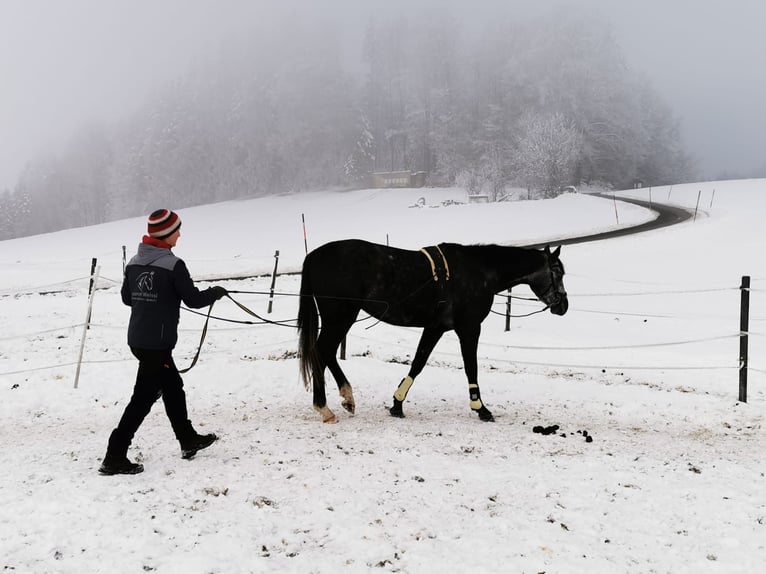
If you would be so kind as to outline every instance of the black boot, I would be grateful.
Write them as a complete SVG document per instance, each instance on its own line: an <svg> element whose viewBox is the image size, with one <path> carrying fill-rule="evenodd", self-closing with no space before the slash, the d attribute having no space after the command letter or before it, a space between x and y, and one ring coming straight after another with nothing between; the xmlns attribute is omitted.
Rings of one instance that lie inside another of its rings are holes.
<svg viewBox="0 0 766 574"><path fill-rule="evenodd" d="M218 438L216 435L211 433L211 434L202 435L196 434L191 438L181 441L182 457L184 459L190 459L194 457L198 451L206 448L213 444Z"/></svg>
<svg viewBox="0 0 766 574"><path fill-rule="evenodd" d="M98 471L101 475L132 474L137 474L143 472L144 468L142 464L132 462L125 456L114 456L107 453Z"/></svg>

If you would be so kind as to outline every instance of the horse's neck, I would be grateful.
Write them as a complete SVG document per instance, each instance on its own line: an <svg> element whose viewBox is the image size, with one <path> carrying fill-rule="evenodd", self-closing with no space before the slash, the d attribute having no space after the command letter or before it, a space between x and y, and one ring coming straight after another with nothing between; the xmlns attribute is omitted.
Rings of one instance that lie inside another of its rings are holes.
<svg viewBox="0 0 766 574"><path fill-rule="evenodd" d="M494 287L496 292L521 284L528 284L530 276L541 267L542 255L537 250L500 246L496 253L492 255L492 260L484 264L494 270L496 283Z"/></svg>

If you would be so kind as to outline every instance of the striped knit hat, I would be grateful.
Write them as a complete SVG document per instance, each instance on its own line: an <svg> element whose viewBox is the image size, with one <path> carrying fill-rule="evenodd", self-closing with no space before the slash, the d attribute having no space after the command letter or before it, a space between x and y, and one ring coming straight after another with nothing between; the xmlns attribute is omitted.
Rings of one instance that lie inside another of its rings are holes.
<svg viewBox="0 0 766 574"><path fill-rule="evenodd" d="M171 235L180 228L181 224L180 217L174 212L168 209L160 209L151 213L148 219L148 235L153 238L163 239Z"/></svg>

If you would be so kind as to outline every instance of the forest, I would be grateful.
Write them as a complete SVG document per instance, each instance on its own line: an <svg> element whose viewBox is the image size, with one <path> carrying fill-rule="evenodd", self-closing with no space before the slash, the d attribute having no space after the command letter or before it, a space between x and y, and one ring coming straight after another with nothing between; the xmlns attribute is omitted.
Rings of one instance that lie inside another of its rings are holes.
<svg viewBox="0 0 766 574"><path fill-rule="evenodd" d="M228 39L218 51L196 61L160 88L128 118L110 125L85 125L62 153L31 159L14 188L0 193L0 240L147 214L159 206L179 208L240 198L321 189L368 187L372 172L403 171L424 172L428 186L460 186L499 202L510 187L527 188L530 197L551 197L567 185L620 189L640 182L645 186L691 181L694 165L682 145L679 121L650 84L630 67L608 25L570 12L556 13L526 22L502 19L473 32L448 14L433 13L427 18L401 17L368 22L351 49L341 41L340 30L295 18L286 26Z"/></svg>

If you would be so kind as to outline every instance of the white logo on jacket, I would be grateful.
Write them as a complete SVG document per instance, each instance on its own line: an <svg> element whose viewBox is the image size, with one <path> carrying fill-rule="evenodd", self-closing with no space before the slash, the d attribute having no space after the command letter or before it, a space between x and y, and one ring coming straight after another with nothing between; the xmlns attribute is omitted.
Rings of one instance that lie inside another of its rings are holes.
<svg viewBox="0 0 766 574"><path fill-rule="evenodd" d="M140 274L137 279L136 284L138 289L140 293L145 293L153 291L153 281L154 271L149 271Z"/></svg>

